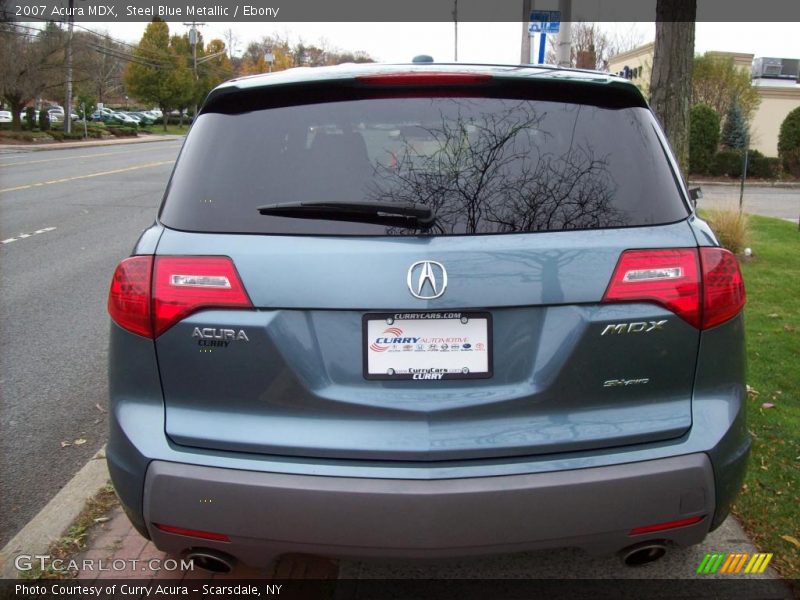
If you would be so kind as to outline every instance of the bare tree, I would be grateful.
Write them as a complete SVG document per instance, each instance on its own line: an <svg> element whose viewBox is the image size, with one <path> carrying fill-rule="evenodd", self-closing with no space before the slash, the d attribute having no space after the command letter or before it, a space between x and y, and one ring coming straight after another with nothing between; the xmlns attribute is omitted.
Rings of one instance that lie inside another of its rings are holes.
<svg viewBox="0 0 800 600"><path fill-rule="evenodd" d="M632 29L625 33L611 33L603 29L599 23L589 22L574 22L571 28L571 47L570 66L580 68L603 70L607 70L610 58L617 54L633 49L642 43L642 34ZM555 37L550 35L546 60L549 64L555 64L556 58Z"/></svg>
<svg viewBox="0 0 800 600"><path fill-rule="evenodd" d="M230 60L233 60L236 49L238 45L239 37L232 28L227 28L224 33L224 37L226 41L226 46L228 50Z"/></svg>
<svg viewBox="0 0 800 600"><path fill-rule="evenodd" d="M656 36L650 87L650 101L651 107L662 125L684 173L688 172L689 136L689 119L692 90L692 76L694 51L696 0L657 0L656 13Z"/></svg>
<svg viewBox="0 0 800 600"><path fill-rule="evenodd" d="M12 113L12 128L16 130L21 129L20 113L25 104L39 96L44 90L53 85L55 70L63 59L63 42L59 30L55 25L49 24L42 30L36 30L32 28L3 21L0 25L0 95L7 102ZM57 81L56 86L64 83Z"/></svg>

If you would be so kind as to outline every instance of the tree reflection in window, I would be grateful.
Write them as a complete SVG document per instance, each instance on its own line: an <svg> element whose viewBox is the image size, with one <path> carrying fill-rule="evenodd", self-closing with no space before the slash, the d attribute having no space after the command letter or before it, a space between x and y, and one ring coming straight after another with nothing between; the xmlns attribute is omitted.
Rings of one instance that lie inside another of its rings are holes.
<svg viewBox="0 0 800 600"><path fill-rule="evenodd" d="M503 233L623 226L625 220L611 204L617 187L610 171L608 155L598 155L585 136L576 136L577 127L592 127L580 113L596 109L578 105L548 105L549 110L569 113L552 120L546 112L537 112L537 103L521 100L494 100L489 111L485 102L466 99L437 100L441 117L438 123L401 128L390 164L379 164L367 192L368 199L389 202L415 202L431 206L438 217L434 228L414 232L418 234ZM387 233L409 235L409 229L389 229ZM561 128L557 132L546 129L556 124Z"/></svg>

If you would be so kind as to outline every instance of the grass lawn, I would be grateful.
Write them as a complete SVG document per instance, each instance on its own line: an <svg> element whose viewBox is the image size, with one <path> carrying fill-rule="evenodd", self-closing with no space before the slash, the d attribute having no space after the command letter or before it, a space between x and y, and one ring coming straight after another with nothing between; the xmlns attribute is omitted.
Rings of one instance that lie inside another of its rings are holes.
<svg viewBox="0 0 800 600"><path fill-rule="evenodd" d="M159 135L185 135L189 128L189 124L184 124L182 127L176 124L171 124L167 125L167 129L165 132L162 124L157 124L149 127L146 131L152 134Z"/></svg>
<svg viewBox="0 0 800 600"><path fill-rule="evenodd" d="M745 311L748 365L748 426L753 438L753 449L744 488L736 502L734 511L762 551L775 553L772 564L787 578L800 579L800 235L797 224L770 218L750 216L752 258L742 265L747 291L747 305Z"/></svg>

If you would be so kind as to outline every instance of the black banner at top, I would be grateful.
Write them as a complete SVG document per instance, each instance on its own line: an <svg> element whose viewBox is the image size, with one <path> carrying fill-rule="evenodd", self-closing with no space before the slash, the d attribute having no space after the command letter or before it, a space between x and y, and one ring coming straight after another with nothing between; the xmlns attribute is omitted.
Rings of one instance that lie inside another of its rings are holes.
<svg viewBox="0 0 800 600"><path fill-rule="evenodd" d="M457 20L463 22L527 22L530 15L523 14L523 0L329 0L71 0L0 0L5 19L15 21L64 21L70 16L77 22L147 22L158 16L164 21L248 22L452 22L457 9ZM787 22L800 21L800 2L795 0L696 0L696 22ZM651 22L656 20L656 0L572 0L570 21L595 22ZM535 11L555 11L559 9L557 0L535 0ZM670 0L679 3L691 3L695 0Z"/></svg>

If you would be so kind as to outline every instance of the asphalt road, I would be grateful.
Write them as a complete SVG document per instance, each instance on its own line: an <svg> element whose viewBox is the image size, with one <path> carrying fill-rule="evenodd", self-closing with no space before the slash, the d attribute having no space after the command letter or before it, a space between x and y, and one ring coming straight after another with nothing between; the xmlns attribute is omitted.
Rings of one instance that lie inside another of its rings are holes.
<svg viewBox="0 0 800 600"><path fill-rule="evenodd" d="M758 215L786 219L797 223L800 216L800 188L792 188L746 185L744 190L743 203L745 212ZM703 196L698 203L699 208L712 209L738 209L739 204L740 190L739 186L727 186L711 184L701 184Z"/></svg>
<svg viewBox="0 0 800 600"><path fill-rule="evenodd" d="M110 279L117 261L128 255L140 232L153 221L180 144L175 141L33 152L5 152L0 155L0 337L0 424L0 546L6 543L78 471L106 440L107 377L106 368L108 319L105 307Z"/></svg>

